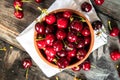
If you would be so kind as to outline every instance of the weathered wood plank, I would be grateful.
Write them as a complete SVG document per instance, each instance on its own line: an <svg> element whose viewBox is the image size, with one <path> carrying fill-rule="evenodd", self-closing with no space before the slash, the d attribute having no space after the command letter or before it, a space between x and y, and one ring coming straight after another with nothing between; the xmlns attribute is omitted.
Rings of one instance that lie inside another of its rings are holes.
<svg viewBox="0 0 120 80"><path fill-rule="evenodd" d="M94 2L94 0L91 0L93 4L94 5L96 10L101 12L115 19L120 21L120 0L104 0L104 3L100 6L96 5Z"/></svg>

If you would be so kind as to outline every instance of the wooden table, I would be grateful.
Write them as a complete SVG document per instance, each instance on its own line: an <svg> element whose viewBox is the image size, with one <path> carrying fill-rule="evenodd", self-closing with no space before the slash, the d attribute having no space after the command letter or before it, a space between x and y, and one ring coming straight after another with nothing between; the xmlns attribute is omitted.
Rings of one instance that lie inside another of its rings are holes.
<svg viewBox="0 0 120 80"><path fill-rule="evenodd" d="M20 45L17 41L16 39L16 35L17 37L29 24L39 16L41 12L36 8L39 6L42 8L47 8L56 0L43 0L43 2L39 4L38 4L34 2L28 3L24 3L23 10L24 8L24 18L20 20L15 17L14 14L13 0L1 0L0 3L0 39L14 46L23 51L25 51ZM120 2L119 0L105 0L104 4L101 6L99 6L95 5L93 0L91 0L95 8L98 15L102 21L106 28L107 26L107 21L112 19L112 20L116 21L120 29Z"/></svg>

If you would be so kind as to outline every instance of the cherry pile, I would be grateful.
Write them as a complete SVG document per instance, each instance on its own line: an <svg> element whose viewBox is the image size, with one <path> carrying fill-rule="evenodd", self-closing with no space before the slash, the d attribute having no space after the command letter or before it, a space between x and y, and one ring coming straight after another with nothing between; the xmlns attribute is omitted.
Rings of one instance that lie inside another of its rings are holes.
<svg viewBox="0 0 120 80"><path fill-rule="evenodd" d="M13 5L15 9L14 14L16 18L21 19L24 17L23 8L23 2L30 2L30 0L14 0ZM41 3L42 0L35 0L36 3Z"/></svg>
<svg viewBox="0 0 120 80"><path fill-rule="evenodd" d="M39 50L44 57L50 62L57 65L60 68L65 68L70 65L75 63L83 59L86 55L88 50L89 50L91 39L91 32L90 32L88 24L86 22L82 22L82 21L84 18L76 14L69 10L65 10L67 11L63 11L55 13L51 13L45 16L44 20L40 21L42 22L37 22L35 25L35 30L37 33L36 40L36 44L39 49Z"/></svg>

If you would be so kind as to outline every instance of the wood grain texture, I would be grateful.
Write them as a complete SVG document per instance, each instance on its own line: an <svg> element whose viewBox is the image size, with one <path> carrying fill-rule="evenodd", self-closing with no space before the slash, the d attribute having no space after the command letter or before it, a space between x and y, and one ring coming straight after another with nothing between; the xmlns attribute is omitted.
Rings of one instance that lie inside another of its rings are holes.
<svg viewBox="0 0 120 80"><path fill-rule="evenodd" d="M28 3L24 3L23 7L24 13L24 18L20 20L15 17L14 14L13 0L3 0L1 1L0 2L0 34L1 34L0 38L10 44L22 50L24 50L18 42L17 43L16 36L17 36L34 20L39 16L41 12L38 10L37 9L38 6L42 8L47 8L56 0L43 0L43 2L39 4L38 4L34 2ZM94 5L96 10L98 14L101 13L105 15L106 16L107 16L111 17L119 22L120 20L120 1L118 0L113 1L111 0L105 0L104 4L101 6L99 6L95 5L93 0L91 0ZM104 16L100 16L101 20L103 18L105 20ZM117 5L117 9L116 7Z"/></svg>

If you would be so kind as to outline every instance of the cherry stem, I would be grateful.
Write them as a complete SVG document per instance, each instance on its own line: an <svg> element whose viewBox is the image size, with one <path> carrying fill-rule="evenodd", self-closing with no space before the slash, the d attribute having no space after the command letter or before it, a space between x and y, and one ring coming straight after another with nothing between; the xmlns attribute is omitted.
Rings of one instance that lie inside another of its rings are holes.
<svg viewBox="0 0 120 80"><path fill-rule="evenodd" d="M59 79L56 75L56 78L55 76L56 80L60 80Z"/></svg>
<svg viewBox="0 0 120 80"><path fill-rule="evenodd" d="M32 2L32 0L22 0L22 2Z"/></svg>
<svg viewBox="0 0 120 80"><path fill-rule="evenodd" d="M22 11L23 9L17 5L16 5L15 9L18 10Z"/></svg>
<svg viewBox="0 0 120 80"><path fill-rule="evenodd" d="M108 26L110 30L112 30L111 23L111 21L108 21Z"/></svg>
<svg viewBox="0 0 120 80"><path fill-rule="evenodd" d="M6 51L6 47L4 47L0 49L0 51Z"/></svg>
<svg viewBox="0 0 120 80"><path fill-rule="evenodd" d="M26 79L24 80L28 80L28 76L29 68L26 69L26 74L25 75Z"/></svg>

